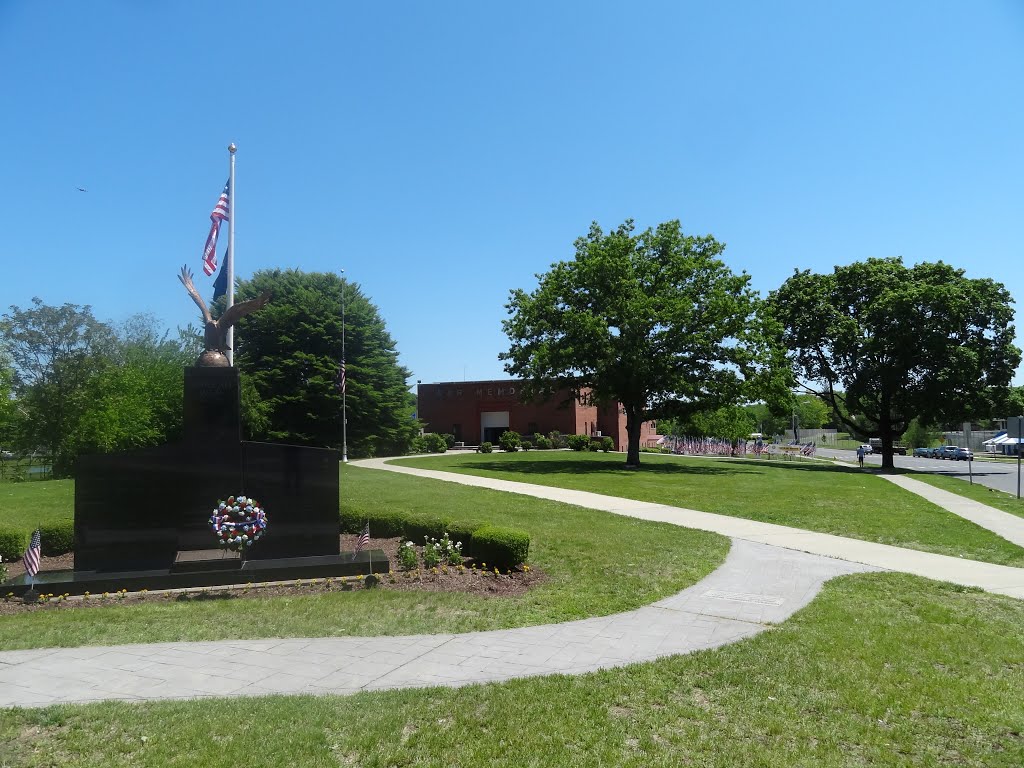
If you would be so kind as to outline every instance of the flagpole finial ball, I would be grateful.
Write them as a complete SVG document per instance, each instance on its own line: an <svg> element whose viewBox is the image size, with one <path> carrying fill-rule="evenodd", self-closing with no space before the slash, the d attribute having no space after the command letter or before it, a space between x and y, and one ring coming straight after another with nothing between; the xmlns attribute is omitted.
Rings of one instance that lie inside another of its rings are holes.
<svg viewBox="0 0 1024 768"><path fill-rule="evenodd" d="M236 145L232 142L228 147L229 152L233 154L235 153L237 149Z"/></svg>

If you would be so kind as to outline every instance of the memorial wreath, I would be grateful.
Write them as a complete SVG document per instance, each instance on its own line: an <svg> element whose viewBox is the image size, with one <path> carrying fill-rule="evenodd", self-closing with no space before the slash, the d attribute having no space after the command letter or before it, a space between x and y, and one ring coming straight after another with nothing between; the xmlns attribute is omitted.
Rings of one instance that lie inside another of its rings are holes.
<svg viewBox="0 0 1024 768"><path fill-rule="evenodd" d="M248 548L263 535L267 528L267 518L265 512L253 498L241 495L228 497L226 501L219 501L209 520L210 526L217 539L219 546L236 551Z"/></svg>

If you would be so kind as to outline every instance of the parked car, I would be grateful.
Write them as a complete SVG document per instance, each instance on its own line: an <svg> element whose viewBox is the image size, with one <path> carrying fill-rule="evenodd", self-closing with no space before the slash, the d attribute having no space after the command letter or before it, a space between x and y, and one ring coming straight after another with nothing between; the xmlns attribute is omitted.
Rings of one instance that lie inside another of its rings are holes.
<svg viewBox="0 0 1024 768"><path fill-rule="evenodd" d="M945 445L935 449L934 458L943 459L955 459L956 446L949 445Z"/></svg>
<svg viewBox="0 0 1024 768"><path fill-rule="evenodd" d="M935 449L928 447L919 447L913 449L913 456L923 458L933 458Z"/></svg>
<svg viewBox="0 0 1024 768"><path fill-rule="evenodd" d="M5 450L0 450L0 460L6 460L13 459L14 455L11 451Z"/></svg>
<svg viewBox="0 0 1024 768"><path fill-rule="evenodd" d="M863 449L864 455L869 455L874 453L873 447L869 444L863 444L859 446L859 449Z"/></svg>
<svg viewBox="0 0 1024 768"><path fill-rule="evenodd" d="M954 460L962 460L973 461L974 455L972 451L966 448L960 447L955 447L954 454L951 458Z"/></svg>

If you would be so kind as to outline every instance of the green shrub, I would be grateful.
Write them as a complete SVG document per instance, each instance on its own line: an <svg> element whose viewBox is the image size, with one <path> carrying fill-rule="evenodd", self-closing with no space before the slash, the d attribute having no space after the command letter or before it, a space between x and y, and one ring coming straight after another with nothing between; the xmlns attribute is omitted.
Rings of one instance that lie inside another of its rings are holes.
<svg viewBox="0 0 1024 768"><path fill-rule="evenodd" d="M441 556L436 541L426 538L423 549L423 558L424 566L429 569L438 566L441 560Z"/></svg>
<svg viewBox="0 0 1024 768"><path fill-rule="evenodd" d="M410 541L403 539L399 546L397 553L397 557L398 565L406 570L411 570L417 567L418 563L418 557Z"/></svg>
<svg viewBox="0 0 1024 768"><path fill-rule="evenodd" d="M600 443L600 450L607 453L614 449L614 443L613 439L609 436L602 436Z"/></svg>
<svg viewBox="0 0 1024 768"><path fill-rule="evenodd" d="M415 435L410 443L410 447L409 449L411 453L426 453L427 451L425 435Z"/></svg>
<svg viewBox="0 0 1024 768"><path fill-rule="evenodd" d="M518 433L506 430L506 431L502 433L499 439L499 444L502 450L508 452L515 452L519 450L521 443L521 439Z"/></svg>
<svg viewBox="0 0 1024 768"><path fill-rule="evenodd" d="M592 441L588 435L569 435L566 439L569 448L575 451L584 451L588 450Z"/></svg>
<svg viewBox="0 0 1024 768"><path fill-rule="evenodd" d="M486 563L488 568L497 567L503 570L513 568L528 560L530 540L529 534L522 530L486 525L473 533L473 557L477 563Z"/></svg>
<svg viewBox="0 0 1024 768"><path fill-rule="evenodd" d="M523 451L529 451L534 447L532 442L528 440L522 440L521 446Z"/></svg>
<svg viewBox="0 0 1024 768"><path fill-rule="evenodd" d="M28 542L28 538L23 531L5 527L0 529L0 555L6 563L20 558L23 554Z"/></svg>
<svg viewBox="0 0 1024 768"><path fill-rule="evenodd" d="M473 551L473 536L475 531L483 526L483 523L476 521L469 521L465 522L454 522L448 525L446 532L452 541L461 542L462 546L462 553L467 556L471 556Z"/></svg>
<svg viewBox="0 0 1024 768"><path fill-rule="evenodd" d="M339 513L341 533L359 534L368 520L372 537L389 538L403 535L409 518L412 513L405 510L383 509L368 510L360 507L343 505Z"/></svg>
<svg viewBox="0 0 1024 768"><path fill-rule="evenodd" d="M415 542L421 542L426 538L440 538L448 528L450 521L427 515L411 514L406 517L403 533L394 535L402 535Z"/></svg>
<svg viewBox="0 0 1024 768"><path fill-rule="evenodd" d="M551 441L547 437L540 433L535 433L533 437L533 442L538 450L551 448Z"/></svg>
<svg viewBox="0 0 1024 768"><path fill-rule="evenodd" d="M486 441L481 443L478 449L478 453L484 453L488 454L493 452L493 445L490 441Z"/></svg>
<svg viewBox="0 0 1024 768"><path fill-rule="evenodd" d="M74 545L74 525L72 519L45 524L40 527L41 549L42 555L49 557L60 555L73 551Z"/></svg>
<svg viewBox="0 0 1024 768"><path fill-rule="evenodd" d="M456 441L455 434L447 433L443 435L447 449L453 448Z"/></svg>
<svg viewBox="0 0 1024 768"><path fill-rule="evenodd" d="M558 430L554 430L548 433L548 439L551 443L550 447L554 449L565 448L567 444L565 439Z"/></svg>
<svg viewBox="0 0 1024 768"><path fill-rule="evenodd" d="M444 435L436 433L428 433L423 436L426 453L445 453L449 447Z"/></svg>

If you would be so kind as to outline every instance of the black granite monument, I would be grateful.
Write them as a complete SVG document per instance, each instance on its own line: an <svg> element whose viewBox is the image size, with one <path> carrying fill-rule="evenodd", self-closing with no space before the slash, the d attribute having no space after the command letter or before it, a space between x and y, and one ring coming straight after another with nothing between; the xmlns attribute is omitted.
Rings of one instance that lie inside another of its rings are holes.
<svg viewBox="0 0 1024 768"><path fill-rule="evenodd" d="M241 441L239 373L214 346L224 333L212 321L184 269L182 280L208 320L207 347L197 366L184 370L184 434L182 442L116 454L81 456L76 474L74 571L42 572L35 577L41 591L74 594L140 588L157 589L386 572L390 566L383 552L340 553L339 543L339 453L332 449ZM239 493L256 498L266 512L269 526L260 541L246 549L245 557L219 549L208 520L218 501ZM268 297L234 306L236 318L265 304ZM28 587L23 575L4 584L4 589L20 594Z"/></svg>

